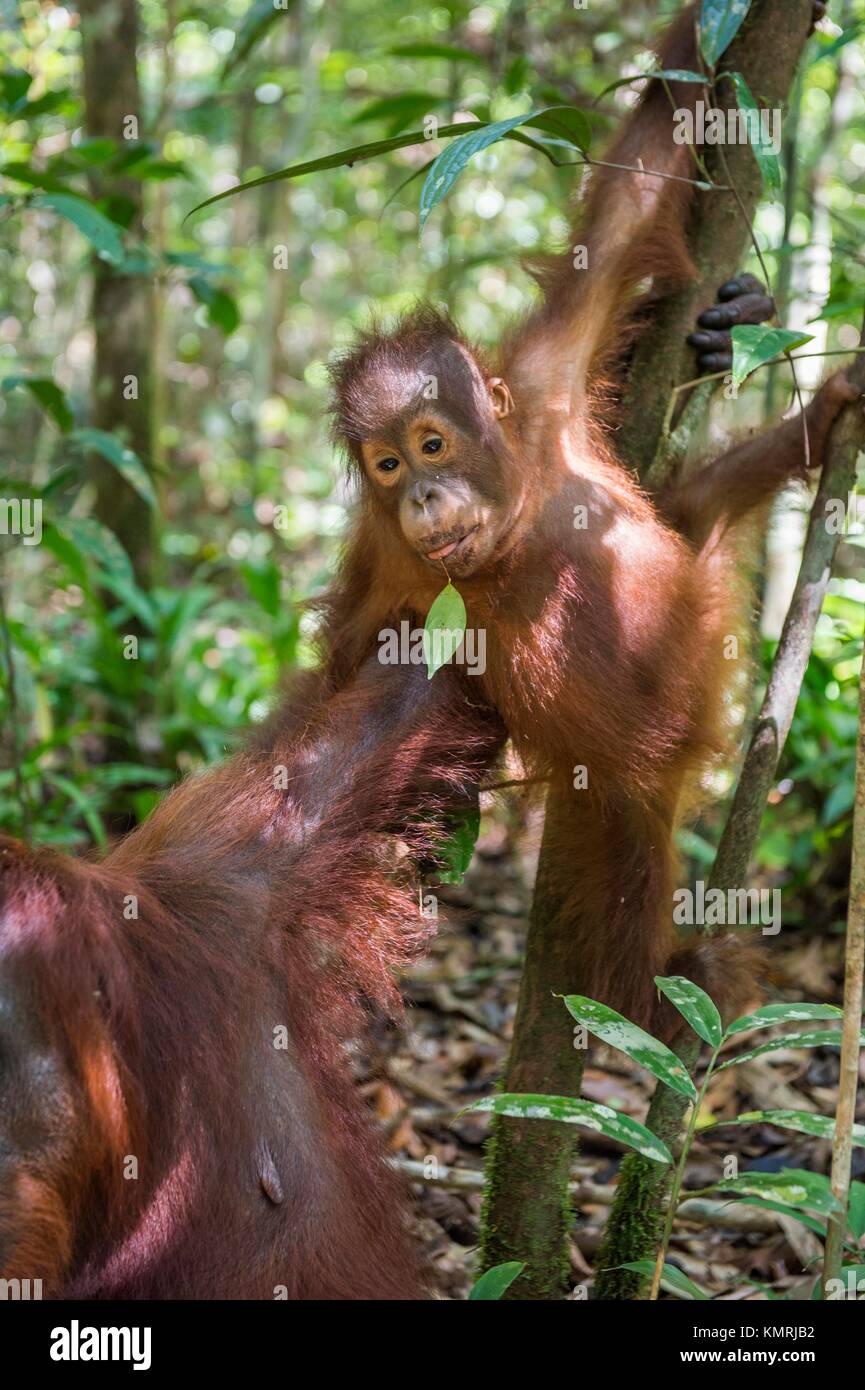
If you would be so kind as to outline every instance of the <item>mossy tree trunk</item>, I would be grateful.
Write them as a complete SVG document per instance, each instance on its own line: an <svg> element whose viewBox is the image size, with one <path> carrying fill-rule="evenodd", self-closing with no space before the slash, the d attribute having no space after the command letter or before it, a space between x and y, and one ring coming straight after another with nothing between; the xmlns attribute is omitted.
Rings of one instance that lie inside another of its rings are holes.
<svg viewBox="0 0 865 1390"><path fill-rule="evenodd" d="M482 1268L517 1259L526 1262L526 1269L504 1297L522 1300L558 1298L563 1294L570 1265L568 1237L572 1222L568 1186L578 1136L572 1126L551 1122L495 1117L488 1152L483 1220ZM570 991L573 952L569 924L554 912L553 891L549 881L552 835L544 834L534 894L515 1027L504 1085L509 1092L575 1095L580 1092L585 1052L577 1047L560 995ZM568 813L570 796L554 786L547 797L546 828Z"/></svg>
<svg viewBox="0 0 865 1390"><path fill-rule="evenodd" d="M147 275L129 275L99 259L94 259L92 309L95 343L93 386L93 423L99 429L116 434L150 469L152 456L151 381L151 282ZM122 154L141 134L142 117L137 67L138 7L134 0L81 0L81 16L85 121L88 136L113 139ZM149 583L152 555L152 514L146 503L107 460L94 456L90 471L96 488L96 516L119 538L132 562L137 581L144 587ZM134 236L141 237L143 213L141 180L121 176L96 183L94 191L107 199L107 211Z"/></svg>

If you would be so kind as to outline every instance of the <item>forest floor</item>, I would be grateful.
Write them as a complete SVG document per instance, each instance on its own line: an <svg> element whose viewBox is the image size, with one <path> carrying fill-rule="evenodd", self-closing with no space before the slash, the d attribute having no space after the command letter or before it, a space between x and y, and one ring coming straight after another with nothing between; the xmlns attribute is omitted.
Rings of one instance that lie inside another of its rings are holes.
<svg viewBox="0 0 865 1390"><path fill-rule="evenodd" d="M459 1114L462 1107L492 1092L503 1071L517 999L521 954L537 855L523 846L538 837L497 821L483 833L463 885L439 890L439 933L428 954L402 981L407 1010L403 1027L376 1026L353 1054L359 1088L386 1131L394 1163L413 1180L414 1230L440 1298L464 1299L478 1273L477 1252L484 1146L491 1118L485 1113ZM814 1232L791 1216L738 1203L695 1199L677 1222L669 1258L712 1295L733 1298L761 1297L759 1287L808 1298L822 1246ZM787 1108L832 1114L837 1100L838 1051L824 1048L776 1051L720 1073L711 1085L699 1126L752 1110ZM698 1135L687 1170L685 1188L702 1188L724 1176L724 1160L734 1155L739 1171L799 1168L826 1174L830 1158L829 1142L757 1123ZM572 1283L589 1286L622 1155L618 1144L584 1130L573 1178L579 1182L572 1242ZM842 937L783 933L772 941L773 963L790 985L774 997L841 1004ZM651 1076L622 1054L592 1042L582 1094L643 1121L653 1085ZM865 1149L854 1149L854 1178L865 1179ZM563 1029L572 1026L563 1009Z"/></svg>

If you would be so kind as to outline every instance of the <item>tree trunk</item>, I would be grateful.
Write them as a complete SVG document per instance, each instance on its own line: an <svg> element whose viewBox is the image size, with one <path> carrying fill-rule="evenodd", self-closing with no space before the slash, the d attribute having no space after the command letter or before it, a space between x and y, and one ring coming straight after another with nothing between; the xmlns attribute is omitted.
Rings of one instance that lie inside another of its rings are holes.
<svg viewBox="0 0 865 1390"><path fill-rule="evenodd" d="M151 285L147 276L122 274L102 260L94 259L92 313L95 336L95 357L93 387L93 423L99 429L117 434L149 470L152 457L151 386L149 353L151 338ZM88 136L114 139L121 154L128 139L135 138L142 120L137 69L138 8L134 0L82 0L80 7L82 36L85 121ZM116 534L130 557L139 584L146 585L150 574L152 537L150 509L107 460L94 457L90 470L96 489L96 517ZM142 186L139 180L119 177L99 191L109 199L109 212L135 236L142 235Z"/></svg>
<svg viewBox="0 0 865 1390"><path fill-rule="evenodd" d="M690 224L689 245L699 273L694 284L664 301L636 353L623 401L616 446L624 464L655 480L667 470L669 458L658 454L672 388L694 376L694 356L685 339L700 308L714 301L717 287L737 270L748 239L748 225L762 188L760 171L748 146L704 151L714 181L736 187L742 206L732 193L697 193ZM569 1262L567 1180L575 1143L570 1126L500 1118L489 1153L482 1268L509 1260L527 1260L529 1267L512 1289L514 1298L561 1298ZM569 1028L560 1001L547 1002L552 991L579 990L580 967L566 941L551 939L550 923L557 919L544 888L549 872L548 849L542 848L526 950L526 966L506 1078L507 1090L530 1089L576 1093L583 1061L570 1045ZM720 65L726 70L742 72L759 106L778 108L787 97L811 22L812 0L754 0L751 15ZM628 1156L605 1250L636 1259L652 1251L665 1185L657 1181L657 1165ZM701 387L687 407L691 421L707 407L712 389ZM668 1129L677 1123L666 1096L656 1102ZM547 1077L547 1085L526 1085L529 1080ZM730 105L736 99L728 82Z"/></svg>
<svg viewBox="0 0 865 1390"><path fill-rule="evenodd" d="M829 1297L829 1281L841 1277L848 1220L854 1126L861 1055L860 1038L863 1016L863 989L865 985L865 665L860 676L860 705L856 763L849 909L845 958L844 1015L840 1062L839 1093L831 1172L831 1189L840 1206L828 1219L822 1283L823 1299Z"/></svg>
<svg viewBox="0 0 865 1390"><path fill-rule="evenodd" d="M568 1237L572 1221L568 1185L578 1138L574 1127L566 1124L495 1116L487 1152L485 1196L482 1221L483 1269L515 1259L526 1261L525 1272L504 1298L546 1299L563 1296L570 1265ZM504 1086L508 1092L579 1095L586 1052L576 1048L561 994L571 989L572 953L570 925L551 911L551 889L544 879L552 862L545 829L530 919L518 1007ZM554 826L557 815L567 815L572 807L568 793L552 787L547 798L545 828Z"/></svg>
<svg viewBox="0 0 865 1390"><path fill-rule="evenodd" d="M688 234L689 248L698 273L696 279L681 291L668 297L636 352L623 403L617 446L622 461L645 477L651 472L653 484L659 481L676 456L655 458L659 448L664 448L663 427L672 389L694 377L694 353L686 341L699 310L714 302L718 286L738 270L750 243L749 224L762 191L762 176L749 145L733 144L704 149L705 162L714 182L736 189L738 198L731 192L696 192ZM743 73L759 107L774 110L785 105L811 23L813 5L807 0L753 0L749 17L719 64L723 71ZM694 393L695 414L702 414L714 386ZM731 82L719 85L725 108L737 104Z"/></svg>

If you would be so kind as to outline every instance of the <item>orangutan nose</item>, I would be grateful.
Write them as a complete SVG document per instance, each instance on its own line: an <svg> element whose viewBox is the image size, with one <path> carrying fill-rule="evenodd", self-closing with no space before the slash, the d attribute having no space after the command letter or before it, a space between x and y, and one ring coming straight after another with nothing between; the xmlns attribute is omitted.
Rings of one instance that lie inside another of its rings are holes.
<svg viewBox="0 0 865 1390"><path fill-rule="evenodd" d="M437 503L441 500L442 494L441 489L434 483L427 480L419 480L410 488L409 498L419 509L424 510L432 504Z"/></svg>

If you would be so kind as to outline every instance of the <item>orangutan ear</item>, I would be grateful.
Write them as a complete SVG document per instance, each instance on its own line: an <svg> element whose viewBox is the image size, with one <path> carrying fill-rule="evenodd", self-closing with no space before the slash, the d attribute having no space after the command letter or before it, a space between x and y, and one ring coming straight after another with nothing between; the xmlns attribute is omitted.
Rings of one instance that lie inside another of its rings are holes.
<svg viewBox="0 0 865 1390"><path fill-rule="evenodd" d="M489 379L488 386L493 412L496 417L500 419L510 415L515 409L513 399L506 383L502 378L494 377Z"/></svg>

